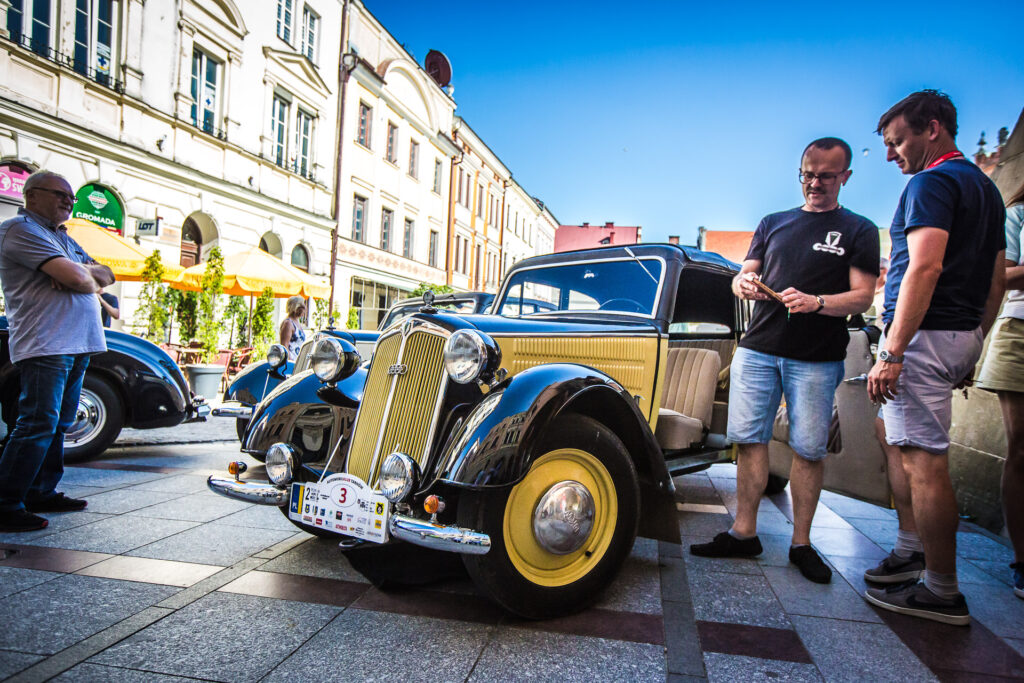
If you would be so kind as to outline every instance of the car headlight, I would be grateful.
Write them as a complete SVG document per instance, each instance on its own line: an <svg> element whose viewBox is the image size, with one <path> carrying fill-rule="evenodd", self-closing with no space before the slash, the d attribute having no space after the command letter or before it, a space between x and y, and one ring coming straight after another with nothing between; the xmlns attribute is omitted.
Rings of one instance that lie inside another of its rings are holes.
<svg viewBox="0 0 1024 683"><path fill-rule="evenodd" d="M392 503L398 503L405 499L412 490L417 478L417 467L414 461L408 456L399 452L393 452L384 459L378 480L382 494Z"/></svg>
<svg viewBox="0 0 1024 683"><path fill-rule="evenodd" d="M323 382L331 383L339 381L351 375L358 367L361 362L361 357L355 347L348 343L331 337L323 337L316 344L311 355L311 366L315 375Z"/></svg>
<svg viewBox="0 0 1024 683"><path fill-rule="evenodd" d="M278 442L274 444L268 449L265 462L267 476L272 483L279 486L283 486L291 483L296 463L295 451L290 445Z"/></svg>
<svg viewBox="0 0 1024 683"><path fill-rule="evenodd" d="M450 377L456 382L464 384L479 380L488 381L500 359L500 352L495 344L481 333L472 329L462 329L455 332L448 340L444 349L445 368Z"/></svg>
<svg viewBox="0 0 1024 683"><path fill-rule="evenodd" d="M287 360L287 351L284 346L277 344L272 344L267 353L267 361L270 367L274 369L279 368L285 364Z"/></svg>

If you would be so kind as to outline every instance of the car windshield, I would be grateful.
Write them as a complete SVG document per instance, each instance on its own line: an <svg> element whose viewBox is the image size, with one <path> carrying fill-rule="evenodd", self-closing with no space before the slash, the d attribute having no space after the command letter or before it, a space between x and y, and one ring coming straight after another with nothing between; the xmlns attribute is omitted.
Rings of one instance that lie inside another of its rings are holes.
<svg viewBox="0 0 1024 683"><path fill-rule="evenodd" d="M500 309L503 315L541 315L551 312L575 312L598 311L647 316L654 316L661 285L664 264L660 258L626 258L556 264L518 270L509 277Z"/></svg>

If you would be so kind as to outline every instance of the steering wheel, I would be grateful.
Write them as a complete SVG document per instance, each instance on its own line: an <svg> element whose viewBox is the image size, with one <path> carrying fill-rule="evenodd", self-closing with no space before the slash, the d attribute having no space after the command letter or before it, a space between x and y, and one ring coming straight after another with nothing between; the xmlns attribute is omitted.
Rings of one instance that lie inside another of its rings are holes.
<svg viewBox="0 0 1024 683"><path fill-rule="evenodd" d="M599 310L608 311L617 311L631 313L645 313L648 311L638 302L628 298L613 298L604 302L599 306Z"/></svg>

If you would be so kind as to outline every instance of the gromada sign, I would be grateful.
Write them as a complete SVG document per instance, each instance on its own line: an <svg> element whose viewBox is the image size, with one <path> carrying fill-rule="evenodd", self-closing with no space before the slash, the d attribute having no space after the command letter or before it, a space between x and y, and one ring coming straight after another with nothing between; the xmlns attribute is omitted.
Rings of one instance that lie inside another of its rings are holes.
<svg viewBox="0 0 1024 683"><path fill-rule="evenodd" d="M100 185L94 184L87 184L80 188L76 194L73 216L94 222L120 235L124 235L124 211L116 196L108 189Z"/></svg>

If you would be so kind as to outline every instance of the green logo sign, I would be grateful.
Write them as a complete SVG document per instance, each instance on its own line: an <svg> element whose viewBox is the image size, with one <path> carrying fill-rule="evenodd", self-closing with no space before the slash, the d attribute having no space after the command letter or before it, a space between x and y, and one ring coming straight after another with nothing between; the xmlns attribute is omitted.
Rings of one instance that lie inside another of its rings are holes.
<svg viewBox="0 0 1024 683"><path fill-rule="evenodd" d="M124 211L114 194L108 189L100 185L88 184L79 189L76 194L76 199L72 216L85 219L123 235L124 233Z"/></svg>

